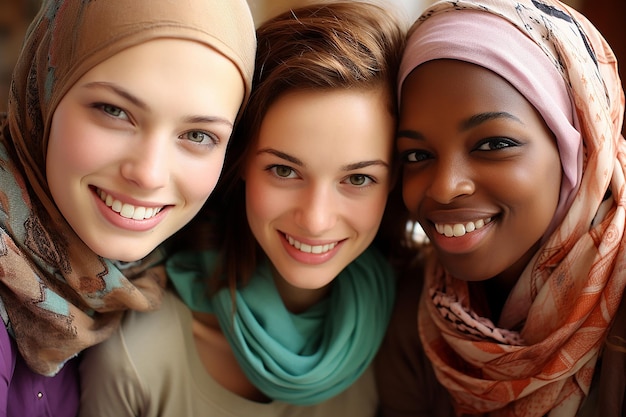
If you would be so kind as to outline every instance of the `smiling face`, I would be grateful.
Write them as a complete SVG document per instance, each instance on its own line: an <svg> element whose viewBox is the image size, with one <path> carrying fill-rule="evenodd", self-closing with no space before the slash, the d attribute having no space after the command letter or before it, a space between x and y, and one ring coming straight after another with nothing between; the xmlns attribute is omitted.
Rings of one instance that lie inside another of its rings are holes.
<svg viewBox="0 0 626 417"><path fill-rule="evenodd" d="M53 116L47 152L46 172L50 191L60 211L77 234L94 252L106 258L127 261L140 259L188 222L199 210L213 189L221 171L226 148L244 92L242 77L231 62L215 51L198 43L180 40L155 40L126 50L99 64L84 75L68 92L60 102Z"/></svg>
<svg viewBox="0 0 626 417"><path fill-rule="evenodd" d="M390 185L394 128L394 120L389 110L387 94L380 91L366 92L355 90L331 90L327 91L301 91L289 93L276 101L265 115L259 134L248 157L245 173L247 217L252 232L282 278L289 286L302 289L319 289L325 287L352 261L366 249L375 236L383 213Z"/></svg>
<svg viewBox="0 0 626 417"><path fill-rule="evenodd" d="M403 195L406 206L417 218L436 249L443 265L457 278L470 281L479 281L499 277L512 285L534 253L556 210L561 182L561 166L555 139L534 107L509 83L494 73L479 66L455 60L438 60L423 64L411 73L403 85L399 129L397 145L403 160Z"/></svg>

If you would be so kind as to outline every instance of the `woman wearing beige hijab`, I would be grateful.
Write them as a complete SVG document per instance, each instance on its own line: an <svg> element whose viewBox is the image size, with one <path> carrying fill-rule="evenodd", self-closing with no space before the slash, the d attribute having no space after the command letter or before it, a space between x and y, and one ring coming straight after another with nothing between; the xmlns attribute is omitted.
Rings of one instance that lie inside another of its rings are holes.
<svg viewBox="0 0 626 417"><path fill-rule="evenodd" d="M77 355L84 349L106 339L117 326L123 310L151 310L160 307L163 284L143 270L161 261L167 250L160 245L196 215L212 191L219 176L233 126L250 92L255 46L254 26L246 1L189 0L184 2L153 0L109 0L105 1L46 0L29 29L14 75L7 116L3 121L0 142L0 313L4 326L0 326L0 416L71 416L77 413L78 395Z"/></svg>

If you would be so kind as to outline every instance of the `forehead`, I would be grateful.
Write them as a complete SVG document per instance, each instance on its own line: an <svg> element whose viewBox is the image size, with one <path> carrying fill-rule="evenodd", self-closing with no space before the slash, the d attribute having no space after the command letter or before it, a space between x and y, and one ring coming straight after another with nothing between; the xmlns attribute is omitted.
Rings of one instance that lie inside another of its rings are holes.
<svg viewBox="0 0 626 417"><path fill-rule="evenodd" d="M392 145L395 119L391 113L387 93L380 89L369 91L355 90L301 91L291 92L281 97L269 108L261 125L255 148L279 147L284 151L303 156L303 157L323 154L329 157L358 159L364 157L388 158L388 150Z"/></svg>
<svg viewBox="0 0 626 417"><path fill-rule="evenodd" d="M168 116L186 113L191 115L210 114L233 120L240 106L244 91L243 79L234 64L228 59L210 47L194 41L175 39L155 39L126 49L99 63L82 76L69 92L85 91L92 85L114 85L129 94L124 94L124 98L135 97L128 100L147 110L166 113Z"/></svg>
<svg viewBox="0 0 626 417"><path fill-rule="evenodd" d="M434 111L438 117L456 115L468 117L475 113L507 111L513 114L537 114L536 110L524 96L506 80L497 74L481 66L461 61L449 59L442 59L427 62L419 66L409 74L402 86L401 93L400 116L400 124L417 121L422 117L430 117Z"/></svg>

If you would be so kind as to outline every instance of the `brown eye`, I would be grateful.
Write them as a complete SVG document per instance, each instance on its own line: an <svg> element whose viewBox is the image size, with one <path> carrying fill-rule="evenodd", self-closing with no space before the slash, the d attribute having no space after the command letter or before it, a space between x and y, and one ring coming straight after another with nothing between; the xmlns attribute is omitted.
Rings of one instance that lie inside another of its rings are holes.
<svg viewBox="0 0 626 417"><path fill-rule="evenodd" d="M358 187L362 187L370 185L370 184L375 182L370 176L362 174L353 174L355 175L351 175L347 178L347 182L351 185Z"/></svg>
<svg viewBox="0 0 626 417"><path fill-rule="evenodd" d="M282 165L279 165L274 167L274 171L277 176L282 178L286 178L290 177L293 172L294 171L290 168L286 166Z"/></svg>
<svg viewBox="0 0 626 417"><path fill-rule="evenodd" d="M216 144L220 142L215 136L205 132L201 131L190 131L181 136L181 138L185 138L195 143L202 144Z"/></svg>

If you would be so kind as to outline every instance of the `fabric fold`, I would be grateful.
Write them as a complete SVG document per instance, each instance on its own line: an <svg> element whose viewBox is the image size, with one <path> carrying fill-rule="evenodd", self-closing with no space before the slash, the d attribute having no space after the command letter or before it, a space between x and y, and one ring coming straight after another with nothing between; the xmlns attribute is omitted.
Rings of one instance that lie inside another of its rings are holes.
<svg viewBox="0 0 626 417"><path fill-rule="evenodd" d="M293 314L287 310L274 283L273 271L267 261L260 266L248 284L232 293L228 288L223 288L210 298L207 293L207 281L215 267L217 255L213 252L182 253L174 255L167 263L168 275L178 293L191 310L215 314L245 374L254 385L270 398L298 405L316 404L339 394L359 378L371 363L385 333L395 297L395 277L387 261L375 249L370 248L344 269L331 285L332 289L328 297L303 313Z"/></svg>

